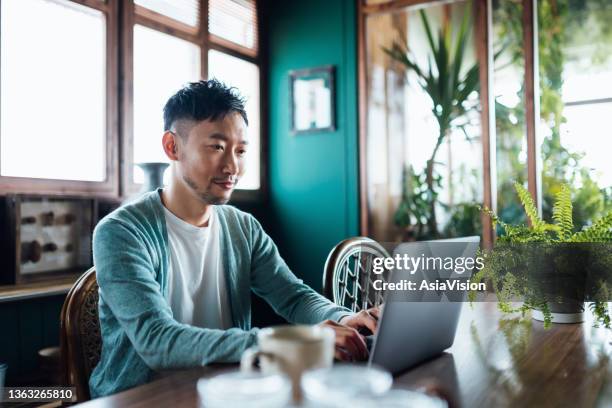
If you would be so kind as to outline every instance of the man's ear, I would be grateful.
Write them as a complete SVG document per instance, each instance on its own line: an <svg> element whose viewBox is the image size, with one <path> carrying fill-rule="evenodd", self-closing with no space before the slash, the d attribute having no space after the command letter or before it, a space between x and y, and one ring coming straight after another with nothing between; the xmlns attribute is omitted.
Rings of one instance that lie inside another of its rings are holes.
<svg viewBox="0 0 612 408"><path fill-rule="evenodd" d="M162 139L162 143L164 151L166 155L170 160L174 161L178 161L178 153L180 141L179 142L178 137L174 132L166 131L163 135Z"/></svg>

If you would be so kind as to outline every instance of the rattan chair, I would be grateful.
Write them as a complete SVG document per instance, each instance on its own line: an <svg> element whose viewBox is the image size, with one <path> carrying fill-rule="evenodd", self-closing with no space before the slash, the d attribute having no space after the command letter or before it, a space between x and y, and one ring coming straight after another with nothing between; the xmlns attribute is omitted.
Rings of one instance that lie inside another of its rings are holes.
<svg viewBox="0 0 612 408"><path fill-rule="evenodd" d="M93 266L77 280L66 297L61 313L61 320L60 339L62 370L65 384L76 387L77 401L85 401L90 399L88 382L91 374L100 359L101 347L101 337L98 313L98 288L95 270Z"/></svg>
<svg viewBox="0 0 612 408"><path fill-rule="evenodd" d="M335 303L348 308L355 312L381 305L383 301L383 294L373 289L372 282L379 279L388 281L388 272L386 271L379 275L373 273L373 259L379 257L389 257L388 253L378 242L366 237L355 237L344 240L332 249L325 264L323 283L323 294Z"/></svg>

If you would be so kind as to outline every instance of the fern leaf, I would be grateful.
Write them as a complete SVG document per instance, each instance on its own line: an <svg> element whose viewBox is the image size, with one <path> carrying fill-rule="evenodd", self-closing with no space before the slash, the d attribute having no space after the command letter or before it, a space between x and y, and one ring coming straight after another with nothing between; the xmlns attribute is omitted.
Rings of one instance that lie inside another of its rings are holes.
<svg viewBox="0 0 612 408"><path fill-rule="evenodd" d="M492 210L485 206L484 207L479 205L477 206L478 210L484 213L488 216L489 216L492 222L492 227L495 228L496 224L500 223L503 224L503 222L499 220L499 219L496 213Z"/></svg>
<svg viewBox="0 0 612 408"><path fill-rule="evenodd" d="M493 231L496 231L496 226L499 225L504 231L507 235L511 233L513 226L510 225L502 221L495 212L487 207L478 206L478 209L488 216L492 222L492 227Z"/></svg>
<svg viewBox="0 0 612 408"><path fill-rule="evenodd" d="M557 193L553 209L553 219L560 228L558 231L559 237L562 242L570 239L573 233L572 206L570 189L568 185L564 184L559 192Z"/></svg>
<svg viewBox="0 0 612 408"><path fill-rule="evenodd" d="M531 223L533 229L538 231L544 229L545 224L539 216L534 202L530 194L522 185L515 181L514 185L520 200L529 219Z"/></svg>
<svg viewBox="0 0 612 408"><path fill-rule="evenodd" d="M612 211L611 211L590 226L573 235L570 240L572 242L612 242Z"/></svg>

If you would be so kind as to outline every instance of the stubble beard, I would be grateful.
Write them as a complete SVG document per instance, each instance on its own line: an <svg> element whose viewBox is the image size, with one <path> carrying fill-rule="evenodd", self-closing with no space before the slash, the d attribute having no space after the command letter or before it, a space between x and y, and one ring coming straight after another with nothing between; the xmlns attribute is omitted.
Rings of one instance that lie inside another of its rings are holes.
<svg viewBox="0 0 612 408"><path fill-rule="evenodd" d="M187 176L183 174L183 180L192 190L198 197L203 203L210 205L219 205L226 204L229 200L229 198L221 197L216 196L207 191L204 192L200 191L199 186L191 179Z"/></svg>

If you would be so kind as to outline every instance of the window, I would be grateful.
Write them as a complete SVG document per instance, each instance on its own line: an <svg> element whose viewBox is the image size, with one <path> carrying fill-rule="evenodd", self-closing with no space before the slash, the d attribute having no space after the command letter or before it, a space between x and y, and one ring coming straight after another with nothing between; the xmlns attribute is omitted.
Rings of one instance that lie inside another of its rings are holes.
<svg viewBox="0 0 612 408"><path fill-rule="evenodd" d="M496 153L496 211L502 221L512 224L518 224L526 221L522 205L514 189L514 182L527 185L527 150L525 114L524 71L523 27L520 23L523 10L521 1L496 2L492 7L492 49L500 54L493 62L492 76L495 115ZM498 232L502 234L502 227L497 225Z"/></svg>
<svg viewBox="0 0 612 408"><path fill-rule="evenodd" d="M223 43L227 41L243 48L243 52L253 55L257 53L258 41L257 22L255 5L253 1L243 0L209 0L209 31L214 40L219 43Z"/></svg>
<svg viewBox="0 0 612 408"><path fill-rule="evenodd" d="M139 25L134 26L134 81L133 85L134 97L134 163L167 161L161 146L161 135L163 131L162 108L169 97L185 83L191 81L197 81L200 77L200 51L199 47L187 41ZM143 180L143 175L139 168L134 167L134 181L140 184Z"/></svg>
<svg viewBox="0 0 612 408"><path fill-rule="evenodd" d="M247 0L208 0L208 11L209 39L212 48L208 51L208 77L218 79L231 86L238 88L246 100L246 109L249 122L248 130L249 146L249 151L247 155L246 172L236 188L244 190L259 190L261 186L261 153L260 86L260 71L258 61L258 22L255 2Z"/></svg>
<svg viewBox="0 0 612 408"><path fill-rule="evenodd" d="M216 78L238 89L247 100L246 108L249 119L249 149L246 172L237 188L244 190L257 190L261 188L260 127L260 95L259 91L260 75L257 45L257 23L255 1L237 0L209 1L207 10L200 10L200 2L195 0L172 1L156 0L136 0L132 20L128 23L132 28L132 53L124 49L128 61L131 57L132 67L126 67L128 76L133 76L132 84L125 83L125 94L133 93L132 110L132 128L124 127L124 133L131 135L133 142L125 150L125 190L127 194L136 191L143 178L142 171L134 164L142 162L168 162L161 146L161 137L163 133L162 109L169 96L186 83L203 78Z"/></svg>
<svg viewBox="0 0 612 408"><path fill-rule="evenodd" d="M166 16L172 19L188 25L192 27L198 27L199 23L199 0L181 0L177 1L167 0L135 0L134 3L149 10Z"/></svg>
<svg viewBox="0 0 612 408"><path fill-rule="evenodd" d="M214 77L231 86L238 88L243 96L247 99L246 106L247 116L249 120L248 132L249 148L249 152L247 155L247 169L244 176L239 182L237 188L248 190L256 190L260 188L260 156L255 154L250 153L260 151L260 125L259 118L260 114L259 105L259 69L256 64L225 54L216 50L210 50L208 54L209 77Z"/></svg>
<svg viewBox="0 0 612 408"><path fill-rule="evenodd" d="M544 220L552 221L552 210L557 193L563 184L569 184L572 190L573 222L577 229L589 224L612 207L612 178L607 170L609 166L602 143L606 131L607 119L612 112L612 91L608 85L612 79L612 37L608 28L612 12L611 3L582 1L561 3L551 0L525 1L514 0L493 3L494 42L492 52L501 52L495 62L494 82L497 141L497 169L498 191L497 212L504 222L516 224L525 221L524 211L512 187L514 180L529 187ZM526 41L524 34L526 30L529 34Z"/></svg>
<svg viewBox="0 0 612 408"><path fill-rule="evenodd" d="M163 106L170 96L188 82L214 77L238 89L247 100L250 145L246 173L237 188L249 194L261 189L260 63L256 0L2 0L0 18L1 95L0 112L0 185L2 192L55 194L59 193L127 197L139 189L144 176L135 163L167 161L161 146L163 130Z"/></svg>
<svg viewBox="0 0 612 408"><path fill-rule="evenodd" d="M609 22L612 15L612 4L608 2L572 2L566 7L558 8L553 0L541 0L537 3L538 27L540 102L540 154L542 165L538 170L541 176L541 193L540 202L544 219L550 221L556 193L564 183L570 184L573 192L573 223L579 229L593 222L612 208L612 179L606 145L609 118L612 113L612 89L609 85L612 78L612 36L609 29Z"/></svg>
<svg viewBox="0 0 612 408"><path fill-rule="evenodd" d="M446 3L434 3L412 7L399 7L393 11L368 14L365 19L363 40L366 96L364 100L366 125L363 142L365 198L369 219L363 224L368 230L365 234L381 241L418 240L476 235L481 233L478 205L483 201L481 124L479 110L479 84L469 80L469 74L477 64L472 28L461 36L457 23L472 16L472 3L463 0ZM452 56L447 63L457 69L456 79L448 75L439 74L440 51L432 46L427 27L433 27L430 32L434 44L464 44L460 60L454 53L443 53ZM393 57L384 51L395 46L401 51ZM448 92L454 87L463 91L454 93ZM435 83L435 88L426 84Z"/></svg>
<svg viewBox="0 0 612 408"><path fill-rule="evenodd" d="M112 86L112 74L107 73L108 59L108 6L96 9L65 0L10 0L1 2L1 40L0 185L15 184L29 180L31 188L39 187L50 189L62 181L78 181L78 184L64 183L69 191L112 192L118 184L112 178L112 158L109 151L113 130L106 126L113 113L107 106L107 86Z"/></svg>
<svg viewBox="0 0 612 408"><path fill-rule="evenodd" d="M423 193L423 158L420 148L436 138L435 126L422 119L431 107L414 92L408 96L401 90L422 83L442 96L445 89L434 81L415 81L405 71L402 57L390 62L380 46L391 44L398 31L411 51L394 56L409 56L419 63L419 24L410 20L410 12L430 13L436 9L441 11L437 20L458 28L459 24L452 11L460 7L464 0L407 2L400 0L364 0L359 8L359 69L360 97L360 118L361 214L362 234L385 240L399 237L412 239L426 222L429 230L435 230L434 221L442 220L435 211L418 203L444 202L443 210L455 211L447 218L463 230L460 235L470 235L480 229L485 247L493 244L489 218L461 204L476 202L496 211L500 220L510 224L519 224L527 220L513 186L515 182L527 187L543 219L551 222L555 196L565 183L572 189L573 223L578 230L612 209L612 179L605 142L608 118L612 113L612 35L609 22L612 17L612 3L608 1L507 0L501 1L474 0L469 3L474 12L473 27L475 46L462 47L467 65L474 56L478 62L481 144L477 145L478 134L467 132L472 144L447 143L440 145L439 167L446 166L438 196ZM441 73L434 67L439 61L450 62L452 53L438 53L445 58L421 59L430 77ZM402 158L408 158L417 172L402 170ZM411 199L403 202L402 186ZM457 194L459 190L472 191L471 195ZM404 231L396 230L400 223Z"/></svg>

